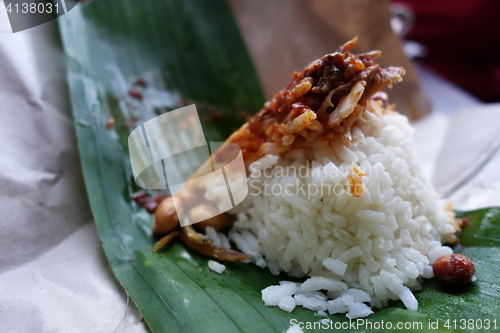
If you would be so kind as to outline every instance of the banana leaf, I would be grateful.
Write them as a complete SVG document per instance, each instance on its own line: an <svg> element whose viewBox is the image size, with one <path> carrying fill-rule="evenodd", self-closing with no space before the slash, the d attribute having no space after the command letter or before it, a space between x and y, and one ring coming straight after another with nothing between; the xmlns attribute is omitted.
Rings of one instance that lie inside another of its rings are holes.
<svg viewBox="0 0 500 333"><path fill-rule="evenodd" d="M195 103L202 117L208 120L203 124L207 141L221 141L244 122L242 115L253 113L260 109L264 101L257 76L228 4L223 0L141 0L100 0L81 4L59 19L59 27L68 61L68 77L76 131L87 191L104 250L115 275L141 312L150 329L154 332L284 332L294 323L312 323L304 327L305 331L322 331L325 325L345 331L354 328L366 332L395 328L401 322L408 331L427 330L438 321L437 332L470 331L470 320L491 331L500 325L500 275L500 208L494 208L458 213L472 218L461 237L462 247L457 251L470 257L476 264L477 280L462 290L452 292L442 289L433 279L425 282L422 291L415 293L420 305L418 312L408 312L400 302L395 302L354 326L342 315L328 316L329 323L320 324L315 312L298 307L290 314L275 307L266 307L261 300L261 290L288 277L276 276L251 264L228 263L226 271L220 275L207 269L207 259L177 243L169 245L165 251L153 253L152 248L156 240L151 231L152 216L129 198L136 189L128 156L127 137L131 130L153 117L186 104ZM116 119L112 130L105 128L108 118Z"/></svg>

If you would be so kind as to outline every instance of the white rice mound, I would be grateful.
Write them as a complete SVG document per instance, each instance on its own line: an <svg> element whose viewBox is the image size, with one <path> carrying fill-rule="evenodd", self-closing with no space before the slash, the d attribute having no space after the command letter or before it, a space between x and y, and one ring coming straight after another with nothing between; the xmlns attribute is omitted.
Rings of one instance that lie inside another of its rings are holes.
<svg viewBox="0 0 500 333"><path fill-rule="evenodd" d="M422 280L433 276L432 265L437 258L452 253L451 248L442 246L442 240L454 232L453 216L439 209L438 198L427 179L422 175L413 141L413 131L406 117L394 112L375 112L368 107L347 132L336 134L331 140L312 140L302 147L298 145L285 155L267 155L249 166L249 196L229 213L236 215L236 220L228 237L260 267L267 267L275 276L283 271L294 277L309 277L303 284L283 281L277 286L270 286L262 291L262 298L267 306L278 306L289 313L298 305L316 311L321 315L327 311L331 314L344 313L350 318L364 317L373 313L372 309L386 307L389 300L401 300L408 310L417 311L418 303L412 292L421 289ZM361 170L366 175L361 178L364 193L358 197L352 194L348 177L354 170Z"/></svg>

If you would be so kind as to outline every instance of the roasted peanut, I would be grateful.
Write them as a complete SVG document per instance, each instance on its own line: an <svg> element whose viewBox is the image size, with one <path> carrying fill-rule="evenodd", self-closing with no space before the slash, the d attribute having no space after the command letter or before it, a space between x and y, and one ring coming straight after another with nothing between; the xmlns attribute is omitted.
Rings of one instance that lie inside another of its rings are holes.
<svg viewBox="0 0 500 333"><path fill-rule="evenodd" d="M198 205L190 210L190 217L192 221L200 221L195 224L199 229L205 230L209 226L213 228L218 231L223 230L227 225L227 219L224 214L214 215L219 213L217 209L211 205L207 203L203 203Z"/></svg>
<svg viewBox="0 0 500 333"><path fill-rule="evenodd" d="M155 233L162 234L167 234L171 232L176 229L179 223L179 219L178 215L182 215L183 207L184 206L182 200L172 197L168 197L161 202L156 209L155 216L152 228ZM177 206L180 211L175 210Z"/></svg>
<svg viewBox="0 0 500 333"><path fill-rule="evenodd" d="M203 190L204 189L193 186L187 186L182 188L175 193L175 197L179 198L180 199L184 202L186 206L191 207L193 207L200 202L203 197Z"/></svg>
<svg viewBox="0 0 500 333"><path fill-rule="evenodd" d="M453 287L462 286L470 282L475 272L475 267L473 262L466 256L459 254L451 254L439 258L433 265L433 270L435 278L443 285Z"/></svg>

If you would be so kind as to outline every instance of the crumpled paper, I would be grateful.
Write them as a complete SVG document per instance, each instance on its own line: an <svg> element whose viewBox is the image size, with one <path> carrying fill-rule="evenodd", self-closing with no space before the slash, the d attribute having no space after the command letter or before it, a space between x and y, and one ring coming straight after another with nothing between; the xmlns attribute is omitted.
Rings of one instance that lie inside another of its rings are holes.
<svg viewBox="0 0 500 333"><path fill-rule="evenodd" d="M500 175L498 171L500 164L500 139L498 135L500 128L500 103L490 104L483 104L479 100L424 68L419 68L419 74L424 92L430 97L433 105L437 106L430 115L413 124L416 130L414 138L421 161L424 174L430 179L434 188L444 199L451 200L454 209L463 210L472 210L485 207L500 206Z"/></svg>
<svg viewBox="0 0 500 333"><path fill-rule="evenodd" d="M147 332L139 313L114 276L105 258L89 207L81 173L65 79L65 63L54 22L21 33L11 34L3 7L0 2L0 139L0 227L0 314L1 330L8 332ZM424 173L431 177L435 170L448 169L447 178L460 177L459 170L453 167L454 161L482 146L491 145L491 137L481 138L481 128L470 128L463 122L455 120L455 112L462 106L470 106L465 112L477 118L482 107L477 101L423 69L420 74L424 89L438 107L431 115L417 123L415 138ZM500 204L500 177L497 171L500 160L500 152L491 153L489 162L477 170L472 179L450 196L457 209L470 209ZM476 135L473 146L464 134L462 139L457 139L456 133ZM484 112L482 122L492 121L492 112ZM463 154L452 153L457 146L462 148ZM270 76L263 76L265 87L272 85L265 80ZM250 43L251 50L256 44Z"/></svg>
<svg viewBox="0 0 500 333"><path fill-rule="evenodd" d="M131 301L128 305L126 293L115 278L105 257L90 210L81 172L66 81L66 66L55 22L15 34L11 33L3 3L0 2L0 217L0 332L146 332L139 313Z"/></svg>

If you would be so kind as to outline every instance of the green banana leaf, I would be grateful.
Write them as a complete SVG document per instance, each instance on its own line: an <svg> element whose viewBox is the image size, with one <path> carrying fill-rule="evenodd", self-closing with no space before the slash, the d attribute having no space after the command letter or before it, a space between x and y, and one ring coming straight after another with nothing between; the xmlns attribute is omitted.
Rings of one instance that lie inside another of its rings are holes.
<svg viewBox="0 0 500 333"><path fill-rule="evenodd" d="M152 247L156 240L151 231L152 216L129 198L136 189L128 156L127 137L131 130L155 116L186 104L195 103L202 118L208 120L203 124L207 141L221 141L244 122L241 114L251 114L260 109L264 102L257 76L228 4L223 0L105 0L98 0L80 5L59 19L59 26L68 62L68 77L77 136L86 185L93 213L107 258L116 276L139 309L152 332L283 332L294 323L318 323L311 329L304 327L305 331L322 331L321 319L311 311L298 307L290 314L275 307L266 307L261 300L261 290L288 277L276 276L251 264L227 263L227 269L220 275L207 269L207 259L187 249L180 243L170 244L164 252L152 253ZM425 331L438 320L438 332L469 331L471 321L491 331L500 326L500 208L490 208L459 214L471 217L471 223L462 234L459 252L469 256L476 264L477 280L462 290L452 292L442 289L433 279L426 282L416 296L419 301L419 312L408 312L399 301L369 317L357 330L368 332L396 328L400 322L412 331ZM329 326L344 331L353 328L344 315L328 316ZM113 129L106 129L106 120L112 117L116 120ZM131 87L142 93L144 99L128 94Z"/></svg>

